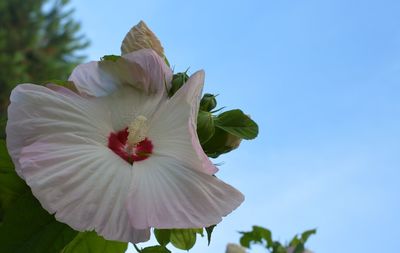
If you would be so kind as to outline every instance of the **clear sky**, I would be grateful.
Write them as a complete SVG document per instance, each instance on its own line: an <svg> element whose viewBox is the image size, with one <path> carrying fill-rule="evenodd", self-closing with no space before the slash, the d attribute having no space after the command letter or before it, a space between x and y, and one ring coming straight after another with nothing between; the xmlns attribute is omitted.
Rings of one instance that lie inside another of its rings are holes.
<svg viewBox="0 0 400 253"><path fill-rule="evenodd" d="M309 248L320 253L355 252L371 253L399 251L400 206L400 2L396 0L364 1L349 0L209 1L133 1L113 0L83 1L73 0L71 6L76 8L76 18L82 22L83 31L92 42L91 47L85 51L92 61L106 54L118 54L121 41L128 30L140 20L144 20L158 36L164 45L167 57L177 71L206 69L206 92L219 93L218 102L229 109L241 108L260 124L260 135L256 140L243 142L239 149L216 160L224 163L220 168L219 177L241 190L246 196L245 202L216 228L211 246L207 248L205 239L201 239L190 252L195 253L223 253L227 242L238 242L239 230L248 230L255 224L271 228L276 239L289 240L295 233L311 228L318 228L318 234L310 239ZM259 248L251 252L263 252Z"/></svg>

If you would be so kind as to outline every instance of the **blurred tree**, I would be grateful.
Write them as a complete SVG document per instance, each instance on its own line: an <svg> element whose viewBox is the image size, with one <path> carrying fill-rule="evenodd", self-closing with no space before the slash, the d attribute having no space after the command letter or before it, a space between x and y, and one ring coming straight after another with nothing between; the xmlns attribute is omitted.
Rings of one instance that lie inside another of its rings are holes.
<svg viewBox="0 0 400 253"><path fill-rule="evenodd" d="M26 82L35 83L41 83L47 80L56 79L66 79L76 64L80 63L85 58L76 52L88 46L88 40L83 36L78 34L80 29L80 24L72 18L74 10L68 7L69 0L1 0L0 3L0 138L4 138L4 129L6 120L9 95L13 87L17 84Z"/></svg>

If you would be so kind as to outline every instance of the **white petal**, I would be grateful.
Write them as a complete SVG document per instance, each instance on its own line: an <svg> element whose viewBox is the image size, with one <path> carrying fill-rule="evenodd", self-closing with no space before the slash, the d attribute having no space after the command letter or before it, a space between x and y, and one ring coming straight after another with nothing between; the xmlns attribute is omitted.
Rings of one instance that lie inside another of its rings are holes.
<svg viewBox="0 0 400 253"><path fill-rule="evenodd" d="M204 152L201 146L196 132L197 124L197 117L200 97L204 81L204 72L200 71L193 74L190 78L166 104L161 107L152 120L149 132L149 139L153 142L154 148L154 155L170 157L182 161L187 166L205 173L212 174L216 173L217 169Z"/></svg>
<svg viewBox="0 0 400 253"><path fill-rule="evenodd" d="M121 130L127 127L136 117L140 115L144 116L149 119L153 117L153 115L162 102L167 98L161 93L151 94L147 95L143 92L130 86L124 86L109 96L100 99L107 105L111 113L112 124L114 129L117 131Z"/></svg>
<svg viewBox="0 0 400 253"><path fill-rule="evenodd" d="M124 85L130 85L144 91L146 94L159 93L165 93L170 86L172 78L172 70L166 65L164 61L157 53L150 49L142 49L122 56L121 58L115 61L106 60L98 62L91 62L77 66L72 73L69 80L74 82L77 88L80 93L89 96L102 97L110 94L119 88Z"/></svg>
<svg viewBox="0 0 400 253"><path fill-rule="evenodd" d="M20 153L22 148L31 144L40 139L50 135L56 135L64 133L72 133L86 140L97 145L107 145L107 138L112 129L111 122L111 118L105 106L97 101L85 99L72 92L64 92L63 89L56 91L49 89L45 87L31 84L24 84L16 87L12 92L10 99L11 103L8 109L8 120L6 129L7 137L7 146L16 168L17 173L21 176L21 167L19 164Z"/></svg>
<svg viewBox="0 0 400 253"><path fill-rule="evenodd" d="M73 134L60 134L44 138L26 147L22 151L20 162L23 174L27 183L44 208L55 215L56 219L63 222L80 231L94 230L107 239L112 240L139 242L149 240L149 228L144 228L140 230L135 229L130 225L128 215L124 205L128 192L132 170L131 166L105 147L93 145L82 138Z"/></svg>
<svg viewBox="0 0 400 253"><path fill-rule="evenodd" d="M146 160L134 163L133 168L131 188L131 193L128 198L127 203L128 214L132 225L136 228L145 228L149 227L164 228L197 228L209 226L220 222L222 217L227 215L241 204L244 198L242 194L231 186L226 184L215 177L183 166L179 161L165 157L152 156Z"/></svg>

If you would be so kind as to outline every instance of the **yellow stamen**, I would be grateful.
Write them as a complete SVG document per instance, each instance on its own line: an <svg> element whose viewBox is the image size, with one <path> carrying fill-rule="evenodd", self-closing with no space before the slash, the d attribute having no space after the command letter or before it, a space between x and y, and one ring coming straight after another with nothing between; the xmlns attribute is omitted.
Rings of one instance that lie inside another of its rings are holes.
<svg viewBox="0 0 400 253"><path fill-rule="evenodd" d="M134 146L145 139L147 135L148 129L148 127L147 118L141 115L138 115L134 120L128 127L128 136L127 141L128 145L133 146Z"/></svg>

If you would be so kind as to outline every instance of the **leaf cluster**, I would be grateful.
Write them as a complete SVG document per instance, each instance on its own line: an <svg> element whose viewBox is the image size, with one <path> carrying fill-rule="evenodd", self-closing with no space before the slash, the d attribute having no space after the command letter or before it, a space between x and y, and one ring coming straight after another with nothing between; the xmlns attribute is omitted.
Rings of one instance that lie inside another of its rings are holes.
<svg viewBox="0 0 400 253"><path fill-rule="evenodd" d="M253 226L251 231L244 232L240 232L242 235L240 239L240 245L246 248L251 248L252 245L256 244L264 246L270 253L287 253L289 248L293 249L292 253L303 253L305 250L305 244L311 235L316 234L316 229L308 230L299 235L295 235L288 245L285 245L278 241L272 239L272 235L271 231L266 228L259 226Z"/></svg>
<svg viewBox="0 0 400 253"><path fill-rule="evenodd" d="M201 97L197 119L197 134L201 145L205 153L212 158L216 158L223 154L227 153L238 147L242 139L249 140L256 138L258 134L258 125L247 115L239 109L231 110L219 113L223 108L215 109L217 106L217 95L206 93ZM169 91L169 96L172 97L186 82L189 78L187 71L174 74L172 82L172 87Z"/></svg>
<svg viewBox="0 0 400 253"><path fill-rule="evenodd" d="M204 236L204 229L207 234L208 244L210 244L211 239L211 235L216 225L205 228L183 229L154 229L154 234L159 245L152 246L140 249L136 246L136 250L141 253L169 253L171 252L166 246L171 243L174 247L183 250L189 250L195 245L196 241L197 235Z"/></svg>

